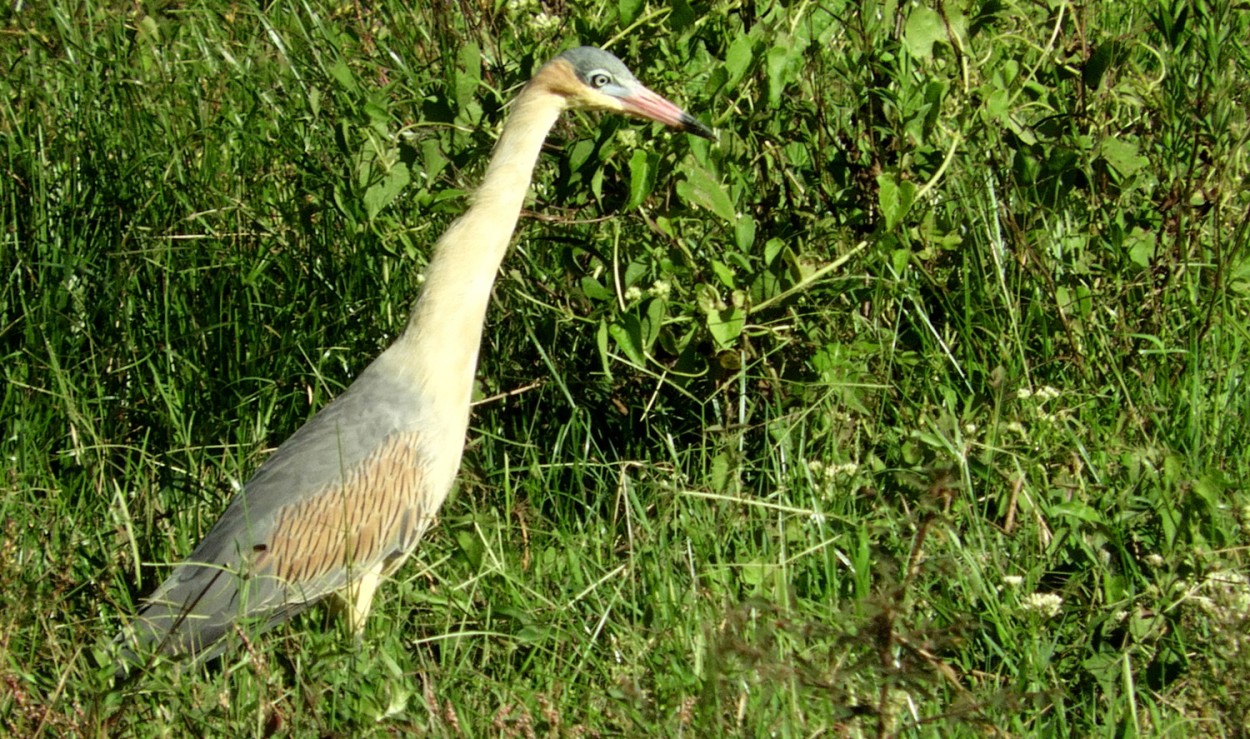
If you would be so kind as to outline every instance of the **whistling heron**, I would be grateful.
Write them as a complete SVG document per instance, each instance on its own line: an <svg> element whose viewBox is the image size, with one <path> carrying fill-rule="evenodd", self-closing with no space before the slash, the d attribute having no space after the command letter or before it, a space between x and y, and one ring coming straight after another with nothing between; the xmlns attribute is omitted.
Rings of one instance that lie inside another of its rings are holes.
<svg viewBox="0 0 1250 739"><path fill-rule="evenodd" d="M471 205L436 243L423 288L402 335L360 374L347 390L298 430L256 471L203 540L144 603L136 619L117 638L124 646L123 664L138 664L141 651L213 657L224 649L222 637L244 620L261 629L281 623L326 596L338 596L352 628L359 634L381 579L392 574L415 548L448 493L461 461L483 323L494 279L515 228L544 139L562 112L569 108L600 109L638 116L711 139L711 131L672 103L643 86L617 57L595 47L569 49L541 68L519 94Z"/></svg>

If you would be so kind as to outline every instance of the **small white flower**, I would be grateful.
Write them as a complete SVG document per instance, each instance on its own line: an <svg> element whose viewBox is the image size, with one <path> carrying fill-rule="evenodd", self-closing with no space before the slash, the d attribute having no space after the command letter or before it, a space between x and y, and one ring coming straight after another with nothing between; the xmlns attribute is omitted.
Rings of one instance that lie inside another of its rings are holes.
<svg viewBox="0 0 1250 739"><path fill-rule="evenodd" d="M1026 399L1030 398L1033 394L1032 390L1028 388L1020 388L1016 394L1018 399Z"/></svg>
<svg viewBox="0 0 1250 739"><path fill-rule="evenodd" d="M1196 595L1195 599L1211 614L1221 620L1230 623L1240 623L1250 617L1250 575L1245 575L1231 570L1212 572L1199 584L1198 591L1203 595Z"/></svg>
<svg viewBox="0 0 1250 739"><path fill-rule="evenodd" d="M543 11L536 14L530 22L531 28L538 31L549 31L560 25L559 18Z"/></svg>
<svg viewBox="0 0 1250 739"><path fill-rule="evenodd" d="M671 284L664 280L657 280L652 286L649 291L651 296L663 299L667 298L671 292Z"/></svg>
<svg viewBox="0 0 1250 739"><path fill-rule="evenodd" d="M1052 618L1056 616L1060 613L1063 602L1063 598L1057 594L1051 593L1032 593L1024 599L1024 607L1028 610L1035 611L1047 618Z"/></svg>
<svg viewBox="0 0 1250 739"><path fill-rule="evenodd" d="M642 297L642 292L640 288L636 286L629 286L624 292L623 297L626 303L631 303L638 300Z"/></svg>
<svg viewBox="0 0 1250 739"><path fill-rule="evenodd" d="M1012 588L1018 588L1024 583L1024 577L1017 575L1004 575L1003 580L1004 584Z"/></svg>
<svg viewBox="0 0 1250 739"><path fill-rule="evenodd" d="M1151 567L1158 568L1162 567L1166 560L1160 555L1156 553L1153 553L1146 556L1146 561Z"/></svg>

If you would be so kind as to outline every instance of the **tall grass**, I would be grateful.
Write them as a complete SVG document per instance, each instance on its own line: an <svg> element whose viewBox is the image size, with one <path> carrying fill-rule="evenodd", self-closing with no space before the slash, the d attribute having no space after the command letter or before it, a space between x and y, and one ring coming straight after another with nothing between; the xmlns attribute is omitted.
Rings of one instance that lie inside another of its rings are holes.
<svg viewBox="0 0 1250 739"><path fill-rule="evenodd" d="M1247 347L1250 300L1247 17L1235 2L849 4L509 4L101 3L10 4L0 45L0 350L4 473L0 514L0 723L12 735L114 734L759 735L1246 735L1247 695ZM105 644L172 563L187 554L264 456L347 384L403 325L431 245L478 179L511 95L536 67L571 42L609 44L642 79L719 128L715 145L630 122L573 115L554 132L490 311L472 430L460 483L414 561L384 588L361 641L317 609L205 669L165 663L127 684L114 684Z"/></svg>

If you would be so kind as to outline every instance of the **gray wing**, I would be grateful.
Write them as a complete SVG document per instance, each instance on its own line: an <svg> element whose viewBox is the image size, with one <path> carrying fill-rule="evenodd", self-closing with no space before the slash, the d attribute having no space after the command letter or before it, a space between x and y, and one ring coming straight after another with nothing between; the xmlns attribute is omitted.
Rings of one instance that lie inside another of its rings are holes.
<svg viewBox="0 0 1250 739"><path fill-rule="evenodd" d="M173 654L192 653L209 658L220 652L219 640L243 620L263 630L287 619L356 579L353 574L401 557L416 545L446 491L430 491L425 483L425 445L417 424L421 402L412 389L371 366L340 396L296 432L257 470L201 543L149 598L135 621L129 644Z"/></svg>

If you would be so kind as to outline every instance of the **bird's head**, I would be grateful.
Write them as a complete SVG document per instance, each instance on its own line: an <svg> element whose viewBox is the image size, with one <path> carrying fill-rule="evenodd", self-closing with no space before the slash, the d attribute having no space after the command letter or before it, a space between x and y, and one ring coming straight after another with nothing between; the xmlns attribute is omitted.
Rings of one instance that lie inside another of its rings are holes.
<svg viewBox="0 0 1250 739"><path fill-rule="evenodd" d="M582 46L565 51L547 64L538 76L552 91L565 97L567 107L606 110L648 119L713 140L715 135L709 128L671 102L642 85L619 58L608 52L594 47Z"/></svg>

